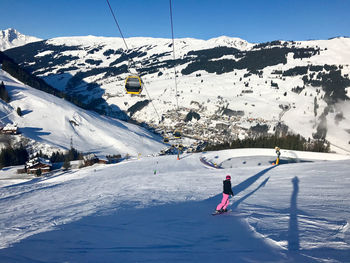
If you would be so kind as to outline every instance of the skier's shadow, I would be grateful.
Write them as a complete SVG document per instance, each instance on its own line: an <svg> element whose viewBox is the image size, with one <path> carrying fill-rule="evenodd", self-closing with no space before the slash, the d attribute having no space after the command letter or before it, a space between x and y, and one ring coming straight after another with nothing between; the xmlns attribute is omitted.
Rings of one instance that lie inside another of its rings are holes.
<svg viewBox="0 0 350 263"><path fill-rule="evenodd" d="M233 208L231 209L235 209L237 208L239 204L252 195L262 187L264 187L268 181L270 177L267 177L258 187L249 193L239 199L233 203L231 207Z"/></svg>
<svg viewBox="0 0 350 263"><path fill-rule="evenodd" d="M233 192L235 196L236 195L245 190L258 180L261 177L265 174L272 169L276 167L277 166L274 166L267 168L252 176L247 179L239 184L231 188ZM265 182L264 185L266 184L267 180L263 181Z"/></svg>
<svg viewBox="0 0 350 263"><path fill-rule="evenodd" d="M276 167L277 166L274 166L267 168L252 176L237 185L232 187L232 189L234 196L244 191L257 181L257 180L265 174L272 169ZM269 179L269 177L268 177L255 189L238 200L233 203L232 205L232 209L233 209L237 208L239 204L249 197L262 187L265 186ZM216 202L219 195L215 196L216 197L211 198L211 201Z"/></svg>

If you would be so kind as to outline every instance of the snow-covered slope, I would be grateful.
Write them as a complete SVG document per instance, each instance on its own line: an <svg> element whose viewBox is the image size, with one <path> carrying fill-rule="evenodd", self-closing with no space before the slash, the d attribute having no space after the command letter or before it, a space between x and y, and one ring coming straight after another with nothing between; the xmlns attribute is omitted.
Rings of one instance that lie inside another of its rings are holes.
<svg viewBox="0 0 350 263"><path fill-rule="evenodd" d="M14 29L10 28L5 30L0 30L0 51L24 45L33 42L40 41L41 39L31 36L24 35Z"/></svg>
<svg viewBox="0 0 350 263"><path fill-rule="evenodd" d="M63 173L58 171L54 176L32 180L22 184L0 188L0 261L7 262L203 262L348 262L350 253L350 180L348 173L350 166L349 156L288 151L282 149L281 160L293 158L300 163L272 166L263 160L275 161L274 149L243 149L181 156L178 162L174 156L151 157L128 161L113 165L97 165ZM226 175L231 173L234 196L230 202L231 213L214 217L210 215L221 200L222 182ZM215 169L200 162L200 157L212 162L224 163L235 158L238 166L233 168ZM0 176L9 171L0 171Z"/></svg>
<svg viewBox="0 0 350 263"><path fill-rule="evenodd" d="M157 153L164 146L161 142L161 138L157 137L141 127L118 120L101 116L96 113L84 110L64 100L22 84L1 69L0 71L0 83L3 81L11 98L11 102L7 105L2 103L0 106L0 112L3 124L10 122L17 123L20 131L24 137L31 139L38 144L34 148L35 151L42 150L49 153L56 149L69 149L71 144L78 150L82 152L89 152L99 154L128 154L132 156ZM16 111L19 106L23 114L20 118Z"/></svg>
<svg viewBox="0 0 350 263"><path fill-rule="evenodd" d="M44 79L55 88L80 98L86 103L100 99L101 105L96 104L96 109L105 109L106 113L112 113L115 105L140 122L145 122L151 126L158 127L160 121L153 107L154 105L162 120L162 126L171 131L176 127L181 129L185 135L211 141L217 143L268 132L273 133L283 125L282 130L299 134L306 138L324 138L331 142L331 149L338 152L350 152L350 119L346 117L349 113L350 62L350 38L338 38L327 40L301 41L276 41L258 44L253 44L238 38L220 37L207 40L190 39L175 39L175 46L178 95L175 91L172 45L171 39L133 38L126 39L130 50L126 51L122 39L90 36L56 38L5 51L22 66ZM131 70L137 69L142 76L146 89L141 96L125 95L124 82L128 72L127 67L129 57L135 62ZM135 111L129 111L137 102L145 102L149 97L153 99L153 104L149 103ZM199 120L185 121L187 114L192 111L201 115Z"/></svg>

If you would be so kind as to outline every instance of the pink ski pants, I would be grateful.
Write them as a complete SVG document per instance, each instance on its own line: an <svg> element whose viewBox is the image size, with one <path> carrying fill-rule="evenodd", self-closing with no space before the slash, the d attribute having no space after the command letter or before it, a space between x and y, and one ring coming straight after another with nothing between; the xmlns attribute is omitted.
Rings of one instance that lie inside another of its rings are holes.
<svg viewBox="0 0 350 263"><path fill-rule="evenodd" d="M218 205L216 209L216 210L225 209L226 209L229 204L229 195L224 193L223 194L223 195L221 203L219 204Z"/></svg>

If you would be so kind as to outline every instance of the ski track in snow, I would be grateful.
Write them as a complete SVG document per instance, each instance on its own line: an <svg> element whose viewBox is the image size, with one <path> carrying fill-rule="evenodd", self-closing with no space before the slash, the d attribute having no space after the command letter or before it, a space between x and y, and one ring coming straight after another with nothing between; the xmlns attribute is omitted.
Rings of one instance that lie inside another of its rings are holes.
<svg viewBox="0 0 350 263"><path fill-rule="evenodd" d="M177 161L175 156L152 157L133 160L112 165L97 165L67 172L58 172L54 175L0 188L0 247L0 260L15 262L39 261L50 262L210 262L232 258L233 262L346 262L350 254L349 224L350 212L350 181L348 174L350 167L349 156L293 152L299 156L319 157L319 161L275 166L261 165L221 169L209 169L199 160L202 155L210 162L227 160L243 153L247 156L241 158L241 163L256 159L262 153L273 161L274 157L269 149L244 149L186 155ZM234 197L231 201L232 213L214 217L210 215L221 199L222 181L227 173L231 174ZM328 159L333 160L338 157L339 161L323 161ZM45 253L41 248L45 246Z"/></svg>

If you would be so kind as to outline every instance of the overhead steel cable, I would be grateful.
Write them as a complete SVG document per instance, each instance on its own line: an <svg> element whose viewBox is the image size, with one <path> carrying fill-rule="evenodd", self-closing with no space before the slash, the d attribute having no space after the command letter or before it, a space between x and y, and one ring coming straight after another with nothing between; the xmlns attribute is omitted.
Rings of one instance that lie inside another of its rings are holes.
<svg viewBox="0 0 350 263"><path fill-rule="evenodd" d="M177 115L179 115L178 112L179 108L178 103L178 97L176 73L176 67L175 63L176 59L175 54L175 44L174 35L173 24L172 7L172 2L173 1L169 0L170 14L171 29L172 39L173 54L174 72L174 76L176 97L176 107Z"/></svg>
<svg viewBox="0 0 350 263"><path fill-rule="evenodd" d="M123 34L120 27L115 15L113 10L112 9L111 4L110 6L109 0L106 0L112 15L114 19L116 25L122 38L125 45L127 51L129 51L129 49L126 42Z"/></svg>
<svg viewBox="0 0 350 263"><path fill-rule="evenodd" d="M171 28L172 41L173 55L174 80L175 84L175 88L176 106L176 111L178 119L178 122L180 118L179 113L178 95L177 82L176 65L175 46L174 31L172 9L172 2L173 1L169 0L169 5ZM180 160L180 151L179 147L180 143L179 144L178 142L177 155L177 160ZM180 138L180 142L181 142L181 136ZM175 131L174 134L176 133Z"/></svg>
<svg viewBox="0 0 350 263"><path fill-rule="evenodd" d="M134 64L135 64L132 58L129 58L128 51L129 53L129 48L126 41L124 36L122 32L118 22L116 18L115 14L110 4L109 0L106 0L116 25L118 29L123 41L126 48L126 52L123 51L123 52L128 58L128 71L130 74L129 68L131 64L130 61Z"/></svg>
<svg viewBox="0 0 350 263"><path fill-rule="evenodd" d="M160 117L160 116L157 111L152 99L151 98L144 84L144 88L150 100L151 104L152 104L155 111L158 117L159 121L159 124L162 120Z"/></svg>
<svg viewBox="0 0 350 263"><path fill-rule="evenodd" d="M120 27L113 10L109 2L109 0L106 0L107 3L114 19L116 25L122 38L126 48L127 52L129 51L129 48L127 44L123 34ZM160 123L161 121L161 119L159 114L154 104L152 99L149 94L145 85L145 83L143 86L147 94L154 109L158 117L159 121ZM129 63L130 59L134 64L134 62L132 58L128 58L128 69L129 67ZM125 52L123 53L127 56L130 56ZM136 66L135 69L138 75L139 75L137 71ZM128 71L130 72L129 69Z"/></svg>

